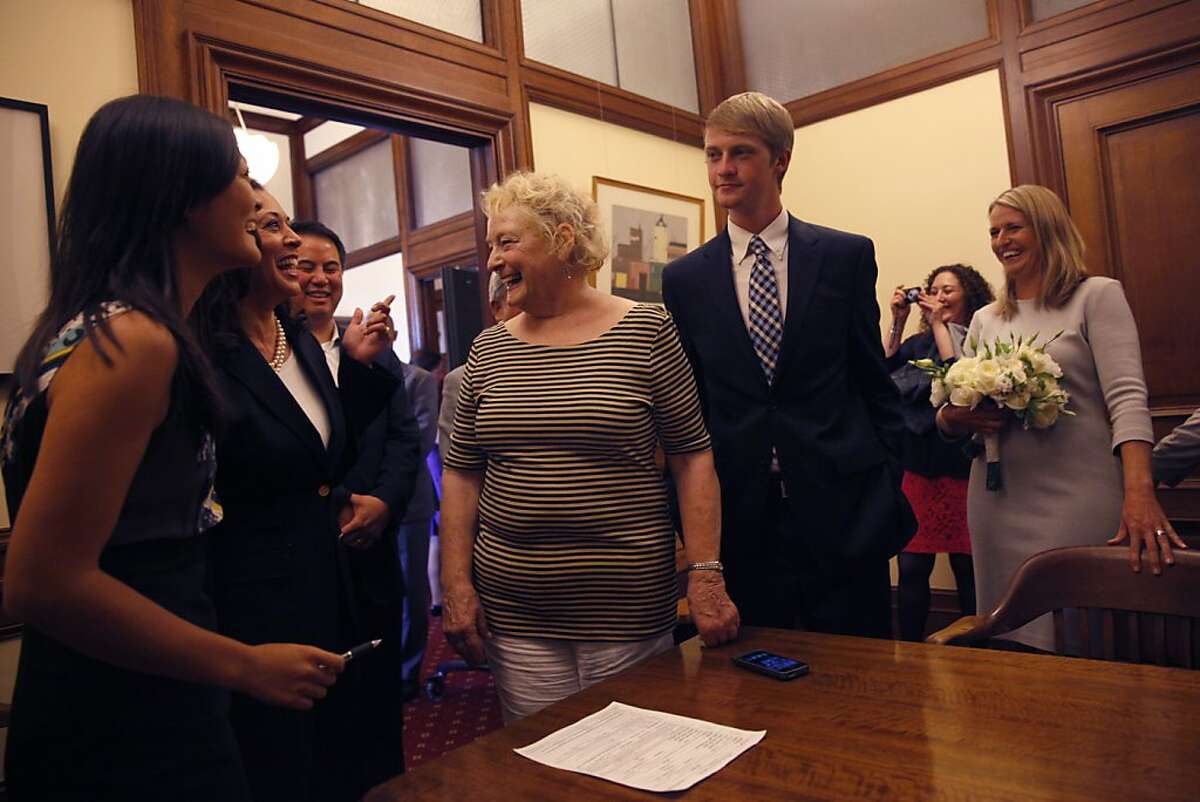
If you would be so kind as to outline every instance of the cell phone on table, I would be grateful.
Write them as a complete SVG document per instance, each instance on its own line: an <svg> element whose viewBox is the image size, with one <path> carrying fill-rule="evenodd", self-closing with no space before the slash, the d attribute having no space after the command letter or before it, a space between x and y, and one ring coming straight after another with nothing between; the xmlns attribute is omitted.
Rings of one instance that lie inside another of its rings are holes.
<svg viewBox="0 0 1200 802"><path fill-rule="evenodd" d="M809 674L810 668L807 663L763 650L755 650L733 657L732 660L735 665L783 681L791 680Z"/></svg>

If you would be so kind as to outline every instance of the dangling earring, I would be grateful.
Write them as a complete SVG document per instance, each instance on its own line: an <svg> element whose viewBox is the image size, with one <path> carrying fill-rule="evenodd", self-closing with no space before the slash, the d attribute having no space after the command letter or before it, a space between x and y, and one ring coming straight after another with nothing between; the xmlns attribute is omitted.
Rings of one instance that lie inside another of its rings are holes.
<svg viewBox="0 0 1200 802"><path fill-rule="evenodd" d="M569 264L565 263L562 266L562 271L564 276L568 279L573 279L574 275Z"/></svg>

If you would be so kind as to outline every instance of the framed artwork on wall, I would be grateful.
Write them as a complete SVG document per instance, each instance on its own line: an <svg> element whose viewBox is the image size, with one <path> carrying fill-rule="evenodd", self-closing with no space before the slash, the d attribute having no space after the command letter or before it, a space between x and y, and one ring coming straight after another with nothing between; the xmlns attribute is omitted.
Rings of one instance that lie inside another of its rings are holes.
<svg viewBox="0 0 1200 802"><path fill-rule="evenodd" d="M610 255L595 277L599 289L640 302L662 303L662 271L668 263L696 248L704 241L704 199L698 198L593 176L593 196L600 209L600 215L610 238Z"/></svg>
<svg viewBox="0 0 1200 802"><path fill-rule="evenodd" d="M0 295L0 375L12 373L19 350L47 299L50 257L54 237L55 215L48 119L48 111L45 105L0 97L0 249L0 285L5 289Z"/></svg>

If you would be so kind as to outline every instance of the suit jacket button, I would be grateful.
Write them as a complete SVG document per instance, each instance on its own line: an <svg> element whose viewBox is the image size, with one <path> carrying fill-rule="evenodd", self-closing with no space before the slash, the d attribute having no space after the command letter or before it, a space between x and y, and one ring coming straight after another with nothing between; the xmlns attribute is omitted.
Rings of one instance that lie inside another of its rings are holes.
<svg viewBox="0 0 1200 802"><path fill-rule="evenodd" d="M317 494L322 497L326 497L330 494L331 490L329 484L321 484L317 490Z"/></svg>

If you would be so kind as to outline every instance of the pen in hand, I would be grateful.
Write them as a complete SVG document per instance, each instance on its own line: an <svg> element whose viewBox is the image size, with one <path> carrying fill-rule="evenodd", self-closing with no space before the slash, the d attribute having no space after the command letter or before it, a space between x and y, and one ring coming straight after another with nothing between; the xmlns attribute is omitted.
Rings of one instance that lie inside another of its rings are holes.
<svg viewBox="0 0 1200 802"><path fill-rule="evenodd" d="M382 639L375 639L363 643L354 647L342 655L343 660L349 662L356 658L361 657L372 651L381 644Z"/></svg>

